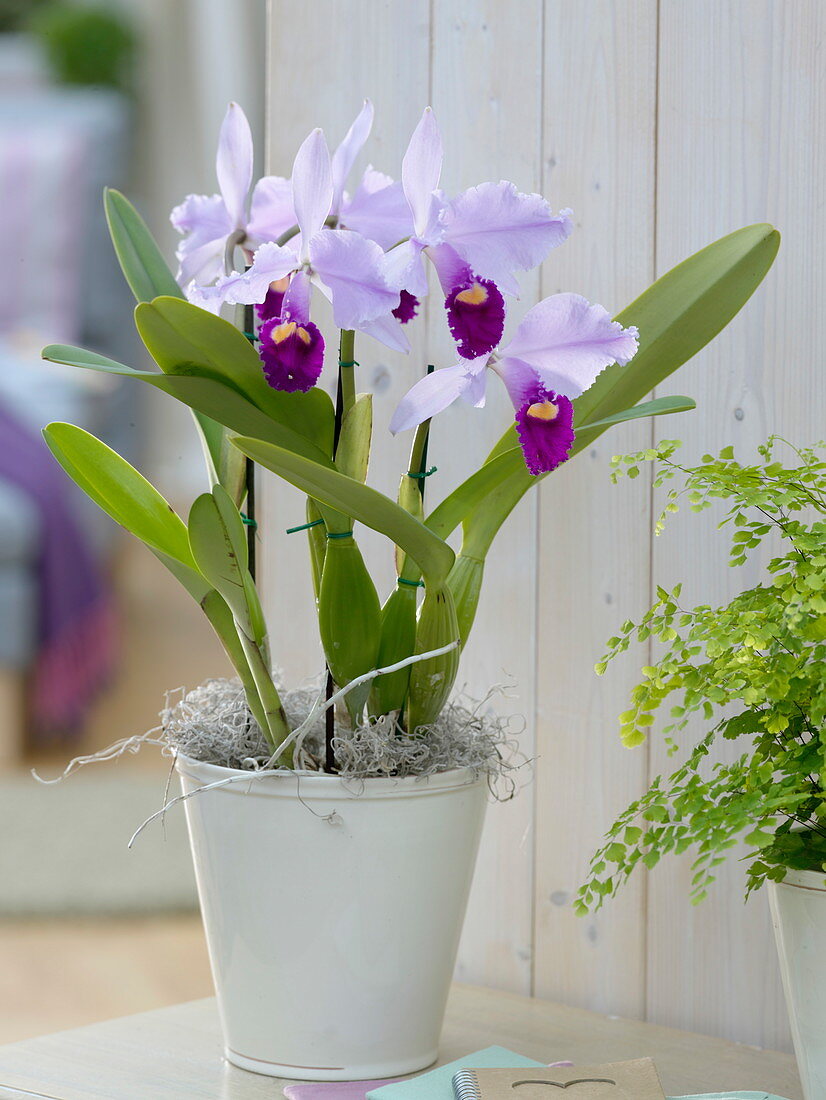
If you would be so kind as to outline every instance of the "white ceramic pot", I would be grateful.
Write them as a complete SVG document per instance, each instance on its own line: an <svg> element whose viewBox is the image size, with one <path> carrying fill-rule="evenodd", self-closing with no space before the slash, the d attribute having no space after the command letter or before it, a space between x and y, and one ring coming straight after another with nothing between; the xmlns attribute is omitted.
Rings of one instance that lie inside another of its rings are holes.
<svg viewBox="0 0 826 1100"><path fill-rule="evenodd" d="M387 1077L417 1071L436 1060L438 1042L486 806L487 782L464 769L424 779L344 781L334 776L271 776L200 793L184 802L228 1061L263 1074L313 1080L340 1080ZM177 765L184 792L241 773L181 757Z"/></svg>
<svg viewBox="0 0 826 1100"><path fill-rule="evenodd" d="M768 883L769 897L795 1051L804 1092L805 1100L822 1100L826 1095L826 875L821 872L789 870L781 884Z"/></svg>

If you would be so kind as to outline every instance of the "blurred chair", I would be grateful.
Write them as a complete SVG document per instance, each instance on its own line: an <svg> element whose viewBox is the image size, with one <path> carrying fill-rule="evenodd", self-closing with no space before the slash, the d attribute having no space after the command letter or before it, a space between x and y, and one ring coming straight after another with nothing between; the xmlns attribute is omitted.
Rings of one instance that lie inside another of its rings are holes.
<svg viewBox="0 0 826 1100"><path fill-rule="evenodd" d="M55 87L19 78L12 89L0 70L0 401L5 409L35 432L52 419L80 423L129 458L139 446L135 389L123 380L41 362L38 348L48 342L80 342L114 358L135 361L132 304L109 243L101 199L103 186L121 181L126 171L130 110L122 96L105 90ZM25 684L36 651L39 598L37 571L40 520L37 509L15 485L0 482L0 723L0 761L17 758L23 743L25 726ZM115 532L111 524L67 481L67 491L95 552L104 559L110 553Z"/></svg>

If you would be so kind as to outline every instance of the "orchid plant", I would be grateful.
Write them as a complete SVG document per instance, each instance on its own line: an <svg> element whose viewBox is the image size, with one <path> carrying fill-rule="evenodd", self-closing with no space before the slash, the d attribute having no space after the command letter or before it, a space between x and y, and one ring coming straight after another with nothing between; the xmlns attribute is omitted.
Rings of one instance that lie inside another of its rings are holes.
<svg viewBox="0 0 826 1100"><path fill-rule="evenodd" d="M136 470L94 437L70 424L51 424L45 440L69 475L111 516L139 537L200 603L241 679L250 710L281 765L292 766L292 737L272 674L267 630L253 574L252 462L271 470L307 494L307 533L320 632L331 685L345 690L351 725L392 713L400 733L422 737L447 702L477 607L487 550L523 494L616 422L692 409L689 397L642 398L718 333L739 310L769 270L780 239L769 225L748 226L709 246L669 272L617 317L573 293L554 294L529 308L506 338L507 300L518 302L518 274L539 266L572 233L571 211L554 212L543 196L521 193L510 181L486 182L449 197L439 186L444 149L435 116L426 108L405 152L398 181L368 166L351 194L347 183L373 124L373 106L367 101L332 155L321 130L315 129L297 150L290 179L268 176L252 185L253 144L241 107L231 103L221 130L216 164L219 194L188 196L171 214L181 238L175 277L133 206L113 190L104 200L114 246L136 299L136 327L160 371L138 371L82 349L53 345L43 351L51 361L137 378L191 407L203 446L209 483L184 521ZM457 360L422 376L399 403L388 426L392 432L415 431L397 502L367 485L373 424L372 395L356 391L356 333L407 354L407 331L430 289L427 266L433 266ZM500 377L514 406L514 419L483 464L427 513L422 488L430 420L458 399L484 406L489 370ZM398 583L382 602L360 553L354 523L380 531L395 545ZM338 354L331 353L314 315L314 294L328 299L339 334ZM338 388L335 404L322 384L326 373ZM458 553L446 540L461 527ZM238 326L221 315L235 305Z"/></svg>

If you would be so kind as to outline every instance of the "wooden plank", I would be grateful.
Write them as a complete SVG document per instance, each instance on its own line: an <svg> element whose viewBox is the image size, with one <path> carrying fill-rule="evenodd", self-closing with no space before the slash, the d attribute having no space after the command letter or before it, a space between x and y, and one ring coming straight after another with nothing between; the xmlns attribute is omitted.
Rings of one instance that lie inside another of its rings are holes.
<svg viewBox="0 0 826 1100"><path fill-rule="evenodd" d="M0 1097L47 1096L71 1100L97 1100L101 1097L116 1097L120 1100L179 1100L182 1096L207 1099L219 1096L245 1100L276 1096L287 1082L239 1070L223 1062L215 1001L203 1000L7 1046L0 1047ZM798 1076L791 1056L741 1046L706 1037L597 1014L510 994L456 985L451 993L440 1049L440 1063L498 1043L540 1061L569 1059L582 1064L650 1056L655 1059L665 1088L671 1095L737 1088L770 1090L791 1100L803 1100Z"/></svg>
<svg viewBox="0 0 826 1100"><path fill-rule="evenodd" d="M432 101L444 136L445 160L442 184L449 195L485 180L511 179L522 191L533 192L541 189L540 135L541 131L542 0L521 0L505 9L495 0L466 0L462 3L434 5L432 56ZM502 531L488 559L485 585L471 639L464 653L458 682L474 698L483 698L494 685L510 685L507 696L494 698L492 705L504 715L524 716L525 728L518 740L523 753L534 756L535 664L536 497L524 501ZM533 860L533 786L526 786L512 802L490 805L459 955L457 975L465 980L526 993L531 991ZM430 454L439 471L427 488L435 501L479 465L514 413L499 380L491 379L487 406L483 411L458 403L434 420ZM441 367L459 360L447 327L438 285L434 279L428 326L428 357ZM538 299L539 281L536 272L521 278L522 301L508 305L515 318Z"/></svg>
<svg viewBox="0 0 826 1100"><path fill-rule="evenodd" d="M803 444L821 437L826 382L816 360L826 332L822 259L826 226L821 199L826 181L826 156L822 139L826 95L819 56L826 33L826 7L817 0L783 4L762 0L697 0L690 4L667 0L661 7L660 103L657 262L659 272L716 237L746 223L769 220L785 233L779 261L754 300L718 340L661 392L685 391L698 399L699 410L678 425L659 424L658 435L683 438L685 461L733 442L737 455L748 458L771 431ZM759 897L742 907L743 868L732 860L722 871L711 897L695 910L687 904L689 872L686 860L659 867L650 880L649 1010L651 1019L772 1046L787 1042L787 1031L766 899ZM756 565L733 571L726 566L727 536L714 530L714 517L679 516L654 547L653 580L667 585L683 579L685 606L724 600L759 579ZM654 773L672 766L656 739L652 743Z"/></svg>
<svg viewBox="0 0 826 1100"><path fill-rule="evenodd" d="M540 995L587 1007L641 1017L645 1006L645 885L642 876L600 913L585 920L575 917L570 904L586 874L590 856L614 815L643 790L646 753L630 754L619 744L617 721L634 671L626 666L598 679L592 668L619 623L643 609L648 593L649 483L645 477L614 487L608 479L608 458L615 452L647 446L651 425L643 422L606 433L591 450L552 476L542 487L538 602L536 913L535 992ZM546 2L544 192L556 204L573 206L577 230L546 264L543 292L575 291L616 311L634 298L653 278L656 57L656 0L601 0L576 9Z"/></svg>
<svg viewBox="0 0 826 1100"><path fill-rule="evenodd" d="M332 149L340 141L367 96L373 100L377 112L373 135L355 170L359 171L369 162L398 178L403 150L428 98L430 32L428 0L414 0L402 6L385 0L367 5L335 0L322 4L297 6L278 0L272 4L268 74L268 163L270 172L289 176L295 150L311 128L322 125ZM272 629L274 659L284 670L286 682L294 685L323 668L314 609L305 535L284 536L284 529L304 522L304 498L265 472L261 477L262 581L266 613ZM393 409L414 378L423 359L424 326L420 324L412 334L414 349L408 360L365 336L357 340L356 355L360 362L357 387L374 393L375 432L370 484L395 496L406 459L407 439L393 440L386 428ZM358 539L384 599L392 576L392 554L385 540L360 529ZM325 377L327 387L333 387L337 360L336 336L319 294L315 296L313 313L321 320L327 341Z"/></svg>

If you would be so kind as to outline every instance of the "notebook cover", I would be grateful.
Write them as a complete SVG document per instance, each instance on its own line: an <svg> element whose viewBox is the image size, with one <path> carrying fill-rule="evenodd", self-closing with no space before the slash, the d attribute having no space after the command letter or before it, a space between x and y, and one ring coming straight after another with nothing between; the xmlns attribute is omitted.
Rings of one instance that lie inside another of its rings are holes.
<svg viewBox="0 0 826 1100"><path fill-rule="evenodd" d="M454 1078L456 1097L477 1100L547 1100L551 1091L560 1096L562 1091L573 1100L666 1100L653 1059L644 1058L623 1062L584 1066L536 1068L528 1069L471 1067L465 1074L459 1072Z"/></svg>
<svg viewBox="0 0 826 1100"><path fill-rule="evenodd" d="M469 1067L477 1068L504 1067L537 1067L544 1068L545 1064L525 1057L497 1045L479 1051L405 1081L373 1089L366 1094L366 1100L453 1100L452 1077L458 1070Z"/></svg>

